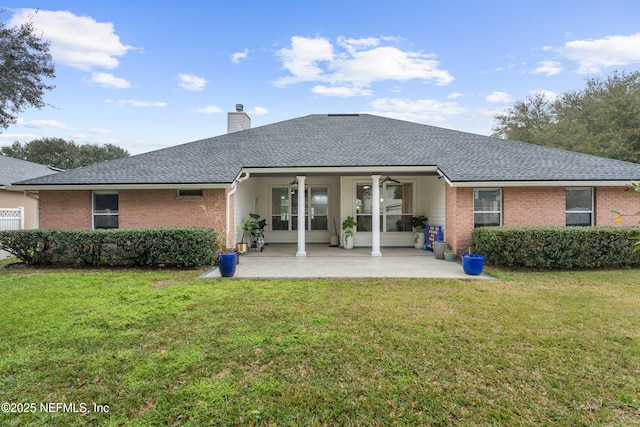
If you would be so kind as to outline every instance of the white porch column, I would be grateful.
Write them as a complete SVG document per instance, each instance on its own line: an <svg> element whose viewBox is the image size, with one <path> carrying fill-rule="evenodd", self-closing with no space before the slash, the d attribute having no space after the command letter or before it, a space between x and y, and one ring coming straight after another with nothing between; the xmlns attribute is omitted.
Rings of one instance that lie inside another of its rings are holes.
<svg viewBox="0 0 640 427"><path fill-rule="evenodd" d="M297 176L296 178L298 186L297 188L298 192L298 203L297 210L298 214L297 229L297 237L298 247L296 255L298 257L306 257L305 240L305 228L306 230L305 211L306 204L305 195L305 182L306 176Z"/></svg>
<svg viewBox="0 0 640 427"><path fill-rule="evenodd" d="M382 256L380 249L380 192L379 188L381 175L372 175L372 245L371 256Z"/></svg>

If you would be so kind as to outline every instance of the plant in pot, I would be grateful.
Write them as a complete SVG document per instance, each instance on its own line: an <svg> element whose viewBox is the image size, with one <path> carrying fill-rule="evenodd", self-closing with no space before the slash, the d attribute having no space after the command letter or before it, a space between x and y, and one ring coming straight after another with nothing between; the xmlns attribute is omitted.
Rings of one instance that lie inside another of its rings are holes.
<svg viewBox="0 0 640 427"><path fill-rule="evenodd" d="M248 252L249 247L248 243L246 239L250 236L256 237L261 229L262 231L267 224L265 219L260 219L260 215L251 213L249 219L241 226L237 226L236 228L244 230L241 238L241 242L236 245L238 253L244 254L244 253Z"/></svg>
<svg viewBox="0 0 640 427"><path fill-rule="evenodd" d="M237 226L238 229L242 229L243 231L241 239L241 242L236 244L237 249L238 253L243 254L248 252L248 243L246 242L246 238L251 235L253 229L254 223L251 218L245 222L243 226Z"/></svg>
<svg viewBox="0 0 640 427"><path fill-rule="evenodd" d="M251 220L253 224L250 233L252 236L252 248L258 249L262 252L264 246L263 231L267 224L265 219L260 219L260 214L250 214Z"/></svg>
<svg viewBox="0 0 640 427"><path fill-rule="evenodd" d="M444 251L444 257L446 261L454 261L456 260L456 256L455 252L451 249L450 250L449 248Z"/></svg>
<svg viewBox="0 0 640 427"><path fill-rule="evenodd" d="M238 256L235 249L226 247L226 233L223 228L216 231L216 251L217 255L216 259L216 263L222 277L233 277L238 263Z"/></svg>
<svg viewBox="0 0 640 427"><path fill-rule="evenodd" d="M411 217L411 225L413 229L414 233L414 247L417 249L423 249L425 245L425 226L428 221L427 217L423 215L419 216Z"/></svg>
<svg viewBox="0 0 640 427"><path fill-rule="evenodd" d="M343 249L352 249L354 244L354 238L353 236L355 228L357 227L357 223L352 216L348 216L342 223L343 237Z"/></svg>

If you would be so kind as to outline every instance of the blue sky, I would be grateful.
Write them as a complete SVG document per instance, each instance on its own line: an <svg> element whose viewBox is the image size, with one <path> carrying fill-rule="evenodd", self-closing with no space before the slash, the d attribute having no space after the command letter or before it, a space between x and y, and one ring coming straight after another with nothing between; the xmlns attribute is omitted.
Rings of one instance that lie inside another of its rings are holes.
<svg viewBox="0 0 640 427"><path fill-rule="evenodd" d="M255 127L313 113L369 113L486 135L491 134L495 113L540 90L552 95L583 88L586 77L640 69L640 2L636 0L434 1L327 0L320 2L288 1L144 1L0 0L3 21L18 24L30 16L43 37L51 40L51 50L56 66L55 89L45 95L50 108L25 110L18 123L0 133L0 145L46 137L60 137L82 143L113 143L135 154L226 133L226 113L242 102Z"/></svg>

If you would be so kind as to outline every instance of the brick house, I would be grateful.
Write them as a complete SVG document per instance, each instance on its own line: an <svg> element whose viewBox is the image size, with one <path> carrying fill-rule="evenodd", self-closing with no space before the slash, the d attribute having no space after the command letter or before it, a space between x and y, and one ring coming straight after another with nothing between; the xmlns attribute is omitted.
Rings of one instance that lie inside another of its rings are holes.
<svg viewBox="0 0 640 427"><path fill-rule="evenodd" d="M505 140L365 114L315 114L251 129L250 119L239 104L236 112L228 113L228 134L13 184L13 190L24 190L40 199L40 228L59 229L194 225L226 229L229 246L239 242L240 236L233 230L255 212L267 219L266 239L270 243L297 243L297 256L306 256L306 243L328 243L346 216L353 216L358 224L354 246L371 247L371 256L382 256L381 247L413 246L410 217L427 215L430 224L443 226L444 237L458 254L468 249L473 227L492 225L514 226L531 225L616 225L611 209L629 212L640 211L640 197L629 197L625 190L629 182L640 180L640 165L514 141ZM627 217L620 225L633 225L636 219Z"/></svg>

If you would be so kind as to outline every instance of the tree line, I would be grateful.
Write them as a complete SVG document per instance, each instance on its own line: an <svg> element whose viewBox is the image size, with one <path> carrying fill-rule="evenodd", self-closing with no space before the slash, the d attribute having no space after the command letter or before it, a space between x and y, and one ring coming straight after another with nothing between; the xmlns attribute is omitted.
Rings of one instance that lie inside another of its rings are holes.
<svg viewBox="0 0 640 427"><path fill-rule="evenodd" d="M585 89L565 92L552 99L543 93L538 93L513 103L506 111L495 116L497 123L493 136L574 151L631 162L640 163L640 72L616 72L603 76L587 77Z"/></svg>
<svg viewBox="0 0 640 427"><path fill-rule="evenodd" d="M130 155L128 151L112 144L96 145L98 144L78 144L73 141L67 141L61 138L41 138L24 144L17 141L10 146L5 146L0 149L0 153L7 156L18 159L46 165L66 170L89 165L128 156Z"/></svg>

